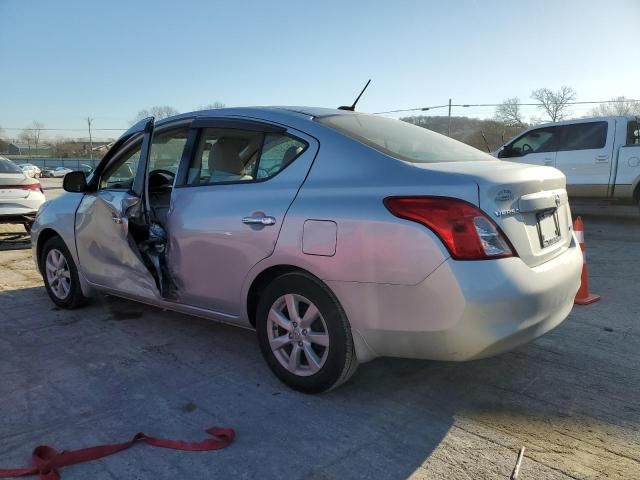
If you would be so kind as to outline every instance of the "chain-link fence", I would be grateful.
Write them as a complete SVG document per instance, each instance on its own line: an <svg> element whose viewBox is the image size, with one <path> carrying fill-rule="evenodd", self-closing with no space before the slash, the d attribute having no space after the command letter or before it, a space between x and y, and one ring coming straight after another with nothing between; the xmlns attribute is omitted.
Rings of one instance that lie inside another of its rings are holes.
<svg viewBox="0 0 640 480"><path fill-rule="evenodd" d="M25 155L6 155L5 153L4 157L10 159L19 165L24 164L31 164L43 169L45 167L50 168L65 167L74 170L80 170L89 168L94 169L100 161L99 159L79 158L66 158L44 157L40 157Z"/></svg>

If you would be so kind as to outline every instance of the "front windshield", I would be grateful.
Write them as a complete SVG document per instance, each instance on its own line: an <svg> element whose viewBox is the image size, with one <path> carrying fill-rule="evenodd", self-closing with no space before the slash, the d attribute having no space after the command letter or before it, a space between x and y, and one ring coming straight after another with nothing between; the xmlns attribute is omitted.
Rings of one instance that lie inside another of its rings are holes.
<svg viewBox="0 0 640 480"><path fill-rule="evenodd" d="M390 156L409 162L416 163L455 162L463 161L496 160L477 149L427 129L399 120L371 115L359 114L339 114L320 117L315 120L323 124Z"/></svg>

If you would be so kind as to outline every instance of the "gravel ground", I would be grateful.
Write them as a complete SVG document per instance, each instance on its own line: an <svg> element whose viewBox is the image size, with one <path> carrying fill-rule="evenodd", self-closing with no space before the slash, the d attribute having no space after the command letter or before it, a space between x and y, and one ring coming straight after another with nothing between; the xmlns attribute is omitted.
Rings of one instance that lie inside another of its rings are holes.
<svg viewBox="0 0 640 480"><path fill-rule="evenodd" d="M519 479L632 479L640 477L640 294L640 224L636 221L587 218L585 222L592 290L602 295L601 303L577 308L560 327L529 345L498 357L469 363L451 363L381 359L362 366L348 384L329 394L310 396L290 391L273 377L259 355L254 333L109 297L100 297L83 309L72 312L57 310L47 297L28 250L0 251L0 394L2 418L0 425L0 467L27 465L32 447L43 443L66 449L126 439L139 430L158 436L200 439L211 425L236 427L238 440L227 450L207 453L163 451L141 446L97 462L64 468L63 479L110 478L321 478L508 479L521 446L527 447ZM0 232L9 233L17 227L0 226Z"/></svg>

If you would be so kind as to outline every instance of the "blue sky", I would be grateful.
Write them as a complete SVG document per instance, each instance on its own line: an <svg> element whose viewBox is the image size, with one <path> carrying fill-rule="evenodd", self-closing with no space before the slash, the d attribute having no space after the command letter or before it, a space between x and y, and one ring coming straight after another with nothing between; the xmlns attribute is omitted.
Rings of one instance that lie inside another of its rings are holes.
<svg viewBox="0 0 640 480"><path fill-rule="evenodd" d="M57 0L0 0L0 58L3 64L0 85L0 127L23 127L37 119L50 128L84 128L88 114L95 118L94 128L126 128L138 110L165 103L185 112L217 100L231 106L258 105L297 105L334 106L350 103L366 80L374 79L358 108L368 112L446 103L451 96L456 103L495 103L513 95L527 101L533 88L569 85L577 91L579 100L599 100L621 95L640 98L640 63L638 59L640 4L638 0L578 1L351 1L211 1ZM489 118L494 110L486 107L453 112ZM586 108L575 108L576 115L586 113Z"/></svg>

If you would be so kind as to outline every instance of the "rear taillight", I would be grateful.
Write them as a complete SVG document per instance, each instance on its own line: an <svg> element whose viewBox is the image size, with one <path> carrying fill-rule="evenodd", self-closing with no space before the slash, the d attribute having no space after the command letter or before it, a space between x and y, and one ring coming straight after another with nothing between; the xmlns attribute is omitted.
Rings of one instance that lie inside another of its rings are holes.
<svg viewBox="0 0 640 480"><path fill-rule="evenodd" d="M32 190L39 191L42 193L44 193L40 183L39 182L35 182L35 183L26 184L4 185L0 185L0 189L13 189Z"/></svg>
<svg viewBox="0 0 640 480"><path fill-rule="evenodd" d="M509 257L514 256L515 252L508 240L494 222L475 206L463 200L446 197L436 197L419 196L415 197L389 197L384 200L384 205L395 216L422 224L432 230L444 244L453 258L459 260L477 260Z"/></svg>

